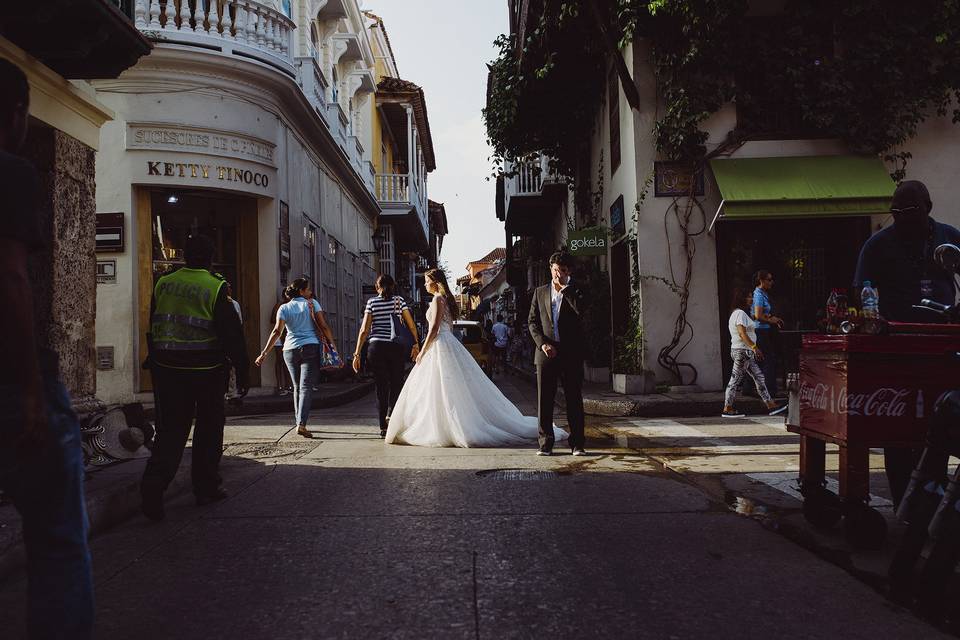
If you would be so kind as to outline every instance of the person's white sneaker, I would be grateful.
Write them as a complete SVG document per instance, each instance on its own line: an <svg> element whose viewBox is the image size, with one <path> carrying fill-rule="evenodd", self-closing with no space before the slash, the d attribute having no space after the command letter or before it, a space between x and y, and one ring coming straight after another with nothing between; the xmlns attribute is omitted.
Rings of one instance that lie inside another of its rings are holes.
<svg viewBox="0 0 960 640"><path fill-rule="evenodd" d="M770 409L768 415L773 416L779 415L786 411L788 407L785 403L784 405Z"/></svg>
<svg viewBox="0 0 960 640"><path fill-rule="evenodd" d="M587 454L583 448L581 447L577 447L572 450L571 454L574 456L586 456Z"/></svg>
<svg viewBox="0 0 960 640"><path fill-rule="evenodd" d="M552 452L548 450L543 450L541 449L536 452L537 457L538 456L551 456Z"/></svg>
<svg viewBox="0 0 960 640"><path fill-rule="evenodd" d="M744 413L736 412L737 411L730 412L724 411L720 414L722 418L742 418L746 417Z"/></svg>

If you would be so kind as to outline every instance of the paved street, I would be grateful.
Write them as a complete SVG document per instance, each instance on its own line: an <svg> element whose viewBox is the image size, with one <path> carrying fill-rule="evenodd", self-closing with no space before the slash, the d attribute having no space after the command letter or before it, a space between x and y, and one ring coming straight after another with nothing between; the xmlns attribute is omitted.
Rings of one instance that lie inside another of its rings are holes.
<svg viewBox="0 0 960 640"><path fill-rule="evenodd" d="M536 637L743 638L938 638L936 631L884 601L876 591L755 520L732 512L702 478L733 486L734 479L793 499L769 485L796 460L789 452L791 435L770 436L777 422L765 418L718 425L719 421L619 420L596 425L594 445L587 459L534 457L534 448L497 450L427 449L384 445L377 437L372 395L352 404L320 412L313 421L316 440L304 440L291 433L288 415L230 419L223 473L231 498L217 505L199 508L185 495L169 502L166 522L153 525L140 516L94 539L99 638L532 638ZM0 627L21 636L22 578L0 585ZM527 412L532 413L533 388L508 378L500 387Z"/></svg>

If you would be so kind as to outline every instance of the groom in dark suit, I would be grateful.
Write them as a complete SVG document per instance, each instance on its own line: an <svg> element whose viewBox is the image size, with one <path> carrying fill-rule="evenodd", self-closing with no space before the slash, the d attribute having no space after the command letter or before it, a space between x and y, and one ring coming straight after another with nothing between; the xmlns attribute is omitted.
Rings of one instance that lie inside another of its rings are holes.
<svg viewBox="0 0 960 640"><path fill-rule="evenodd" d="M582 322L583 302L582 293L570 280L574 259L561 251L550 256L551 282L535 290L528 318L529 331L537 347L535 359L537 371L538 391L539 447L538 455L551 455L554 442L553 419L554 403L558 382L563 384L570 433L568 443L574 456L585 456L584 415L582 393L584 351L586 338Z"/></svg>

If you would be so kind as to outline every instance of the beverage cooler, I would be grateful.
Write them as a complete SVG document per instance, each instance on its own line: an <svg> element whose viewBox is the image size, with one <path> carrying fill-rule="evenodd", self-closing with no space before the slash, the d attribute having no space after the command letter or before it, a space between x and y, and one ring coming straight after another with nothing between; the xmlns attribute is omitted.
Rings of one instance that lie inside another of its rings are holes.
<svg viewBox="0 0 960 640"><path fill-rule="evenodd" d="M831 526L843 518L845 531L851 542L882 541L886 530L885 519L869 505L869 454L871 448L890 447L922 448L928 418L941 395L960 386L960 325L908 324L889 323L889 334L804 335L799 360L799 377L790 381L790 409L787 420L787 430L801 435L800 480L804 501L804 514L814 525ZM825 460L827 443L839 445L839 497L825 490Z"/></svg>

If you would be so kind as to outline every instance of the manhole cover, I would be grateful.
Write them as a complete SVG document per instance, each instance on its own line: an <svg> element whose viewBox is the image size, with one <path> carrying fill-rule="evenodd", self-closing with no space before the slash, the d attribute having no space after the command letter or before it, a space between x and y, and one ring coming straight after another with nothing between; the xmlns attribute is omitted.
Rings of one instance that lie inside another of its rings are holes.
<svg viewBox="0 0 960 640"><path fill-rule="evenodd" d="M523 481L538 480L553 480L559 478L560 474L554 471L515 469L497 469L493 470L486 470L477 472L477 476L484 478L499 480L519 480Z"/></svg>

